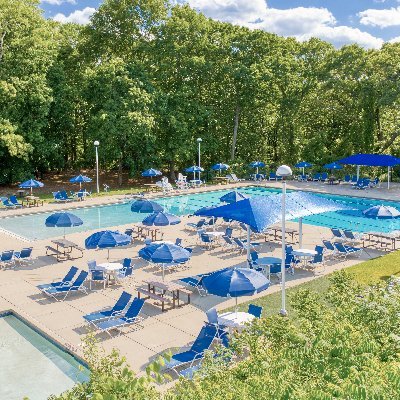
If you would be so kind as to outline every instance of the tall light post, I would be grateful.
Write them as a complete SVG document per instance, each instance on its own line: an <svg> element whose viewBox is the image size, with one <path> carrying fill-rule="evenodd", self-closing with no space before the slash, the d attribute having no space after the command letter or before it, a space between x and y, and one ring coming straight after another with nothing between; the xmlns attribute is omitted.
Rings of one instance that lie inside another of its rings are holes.
<svg viewBox="0 0 400 400"><path fill-rule="evenodd" d="M292 171L290 167L286 165L281 165L277 170L275 175L283 177L282 182L282 252L281 271L282 293L282 303L280 313L283 317L287 315L286 306L285 279L286 265L285 266L286 256L286 237L285 239L286 233L285 221L286 211L286 184L285 177L288 177L292 175Z"/></svg>
<svg viewBox="0 0 400 400"><path fill-rule="evenodd" d="M99 169L98 152L98 147L100 143L97 140L93 143L95 147L96 161L96 177L97 193L99 193Z"/></svg>
<svg viewBox="0 0 400 400"><path fill-rule="evenodd" d="M201 144L202 140L201 138L197 138L198 148L198 167L201 168ZM199 179L200 181L200 176L201 172L199 170Z"/></svg>

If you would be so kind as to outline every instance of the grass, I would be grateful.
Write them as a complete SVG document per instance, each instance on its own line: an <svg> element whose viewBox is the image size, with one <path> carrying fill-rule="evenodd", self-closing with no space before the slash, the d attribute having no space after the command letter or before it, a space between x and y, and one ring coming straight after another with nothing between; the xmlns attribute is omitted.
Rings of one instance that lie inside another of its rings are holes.
<svg viewBox="0 0 400 400"><path fill-rule="evenodd" d="M354 279L362 285L370 285L379 281L386 280L393 276L400 276L400 250L392 253L345 268L347 272L353 275ZM295 317L295 313L290 304L291 297L297 292L302 289L307 289L320 294L326 292L329 286L329 275L325 275L294 287L290 288L286 290L287 296L287 308L288 314ZM279 311L281 307L281 292L277 292L265 296L242 304L238 307L239 311L247 311L249 303L258 305L263 307L263 316L276 315Z"/></svg>

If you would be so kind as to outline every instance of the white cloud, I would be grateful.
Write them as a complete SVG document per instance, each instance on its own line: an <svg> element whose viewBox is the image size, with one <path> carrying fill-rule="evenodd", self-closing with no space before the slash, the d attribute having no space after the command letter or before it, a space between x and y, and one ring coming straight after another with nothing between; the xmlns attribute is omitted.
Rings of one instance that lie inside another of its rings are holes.
<svg viewBox="0 0 400 400"><path fill-rule="evenodd" d="M66 3L72 4L76 4L76 0L41 0L41 3L46 3L52 5L60 5Z"/></svg>
<svg viewBox="0 0 400 400"><path fill-rule="evenodd" d="M186 0L189 5L208 16L215 19L249 27L255 29L261 29L284 36L290 36L295 37L300 40L307 40L312 37L317 37L330 42L339 47L345 44L356 43L367 48L378 48L383 44L383 40L361 30L347 26L336 26L337 22L334 16L327 8L307 7L300 7L284 9L269 8L265 0ZM185 0L177 0L183 3Z"/></svg>
<svg viewBox="0 0 400 400"><path fill-rule="evenodd" d="M88 23L90 18L94 13L96 10L95 8L87 7L81 10L76 10L67 16L65 14L59 13L57 14L52 18L56 21L63 23L75 23L83 25Z"/></svg>
<svg viewBox="0 0 400 400"><path fill-rule="evenodd" d="M400 7L394 8L393 7L389 9L367 9L357 14L360 18L360 23L367 26L375 26L383 28L394 26L400 26Z"/></svg>
<svg viewBox="0 0 400 400"><path fill-rule="evenodd" d="M400 36L396 37L395 37L390 40L389 39L389 43L396 43L400 42Z"/></svg>

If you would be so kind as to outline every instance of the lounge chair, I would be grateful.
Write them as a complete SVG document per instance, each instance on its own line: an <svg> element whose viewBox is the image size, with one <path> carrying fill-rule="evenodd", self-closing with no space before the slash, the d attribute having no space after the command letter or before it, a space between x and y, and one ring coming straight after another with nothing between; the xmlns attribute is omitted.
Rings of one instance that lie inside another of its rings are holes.
<svg viewBox="0 0 400 400"><path fill-rule="evenodd" d="M332 240L338 241L342 242L347 240L346 239L342 232L337 228L331 228L332 235Z"/></svg>
<svg viewBox="0 0 400 400"><path fill-rule="evenodd" d="M362 253L363 249L355 247L342 245L344 244L343 243L335 242L333 244L337 251L337 256L344 257L342 258L347 259L348 256L353 255L360 257Z"/></svg>
<svg viewBox="0 0 400 400"><path fill-rule="evenodd" d="M7 208L11 208L15 209L17 207L8 200L10 199L3 199L2 202L3 206Z"/></svg>
<svg viewBox="0 0 400 400"><path fill-rule="evenodd" d="M59 286L42 289L42 293L52 297L58 301L58 296L64 296L61 300L65 300L70 293L75 292L82 292L88 294L86 287L85 288L84 283L88 276L88 272L84 271L81 271L77 278L71 285L58 287Z"/></svg>
<svg viewBox="0 0 400 400"><path fill-rule="evenodd" d="M224 240L223 247L228 250L231 250L235 248L236 246L236 245L232 240L232 238L227 235L223 235L222 238Z"/></svg>
<svg viewBox="0 0 400 400"><path fill-rule="evenodd" d="M358 233L354 233L353 231L349 230L345 230L344 229L343 234L346 239L346 242L353 244L361 243L363 239L362 237L363 236Z"/></svg>
<svg viewBox="0 0 400 400"><path fill-rule="evenodd" d="M13 250L9 250L7 251L3 251L0 256L0 265L1 263L4 267L8 266L15 265L14 255L14 251Z"/></svg>
<svg viewBox="0 0 400 400"><path fill-rule="evenodd" d="M379 189L380 185L380 181L379 178L376 178L372 181L371 181L369 186L372 188L378 187Z"/></svg>
<svg viewBox="0 0 400 400"><path fill-rule="evenodd" d="M214 240L210 236L205 233L201 233L199 237L200 239L200 243L208 249L211 249L214 245Z"/></svg>
<svg viewBox="0 0 400 400"><path fill-rule="evenodd" d="M242 254L246 249L247 251L247 242L246 240L242 240L238 238L232 238L234 242L237 246L237 248ZM250 242L250 248L254 250L256 249L254 248L260 245L260 243L254 242Z"/></svg>
<svg viewBox="0 0 400 400"><path fill-rule="evenodd" d="M114 330L119 331L119 335L122 333L120 329L131 325L140 323L144 319L139 315L142 309L145 301L144 299L135 298L132 302L125 314L119 316L115 318L111 316L109 319L103 320L93 324L97 329L108 334L112 337L110 332Z"/></svg>
<svg viewBox="0 0 400 400"><path fill-rule="evenodd" d="M328 180L328 173L325 172L321 174L321 181L325 181L324 182Z"/></svg>
<svg viewBox="0 0 400 400"><path fill-rule="evenodd" d="M202 296L202 297L207 295L207 291L202 284L203 280L208 274L204 275L198 276L196 276L178 279L186 285L197 290L200 296Z"/></svg>
<svg viewBox="0 0 400 400"><path fill-rule="evenodd" d="M358 179L356 175L353 175L351 179L351 183L355 184L356 182L357 184Z"/></svg>
<svg viewBox="0 0 400 400"><path fill-rule="evenodd" d="M324 245L326 250L324 251L325 257L335 257L337 253L337 251L335 247L331 241L327 240L323 240L323 245Z"/></svg>
<svg viewBox="0 0 400 400"><path fill-rule="evenodd" d="M192 229L197 230L203 227L206 222L206 220L204 219L200 219L197 223L189 222L185 224L185 227L191 228Z"/></svg>
<svg viewBox="0 0 400 400"><path fill-rule="evenodd" d="M313 179L311 180L316 181L320 181L321 179L321 173L316 173L313 175Z"/></svg>
<svg viewBox="0 0 400 400"><path fill-rule="evenodd" d="M27 248L23 248L21 251L17 252L14 252L14 258L18 261L21 266L22 262L30 262L32 261L32 257L31 256L33 248L31 247Z"/></svg>
<svg viewBox="0 0 400 400"><path fill-rule="evenodd" d="M192 365L194 362L202 360L204 357L205 351L209 350L215 339L221 339L227 336L227 333L213 325L207 324L203 326L194 342L191 346L189 350L183 351L181 350L172 356L170 360L165 362L165 368L168 370L172 370L179 375L177 368L182 367L188 364Z"/></svg>
<svg viewBox="0 0 400 400"><path fill-rule="evenodd" d="M120 315L127 306L131 299L132 295L124 291L123 291L121 295L115 304L112 308L91 313L83 316L86 322L90 324L94 324L99 321Z"/></svg>
<svg viewBox="0 0 400 400"><path fill-rule="evenodd" d="M235 175L237 174L232 173L227 175L228 181L238 182L243 181L246 179L240 179Z"/></svg>
<svg viewBox="0 0 400 400"><path fill-rule="evenodd" d="M302 174L298 176L298 181L303 182L307 182L308 179L307 176L308 175Z"/></svg>
<svg viewBox="0 0 400 400"><path fill-rule="evenodd" d="M351 176L349 175L345 175L344 179L344 183L350 184L351 182Z"/></svg>
<svg viewBox="0 0 400 400"><path fill-rule="evenodd" d="M317 254L306 264L305 268L307 269L311 269L312 270L314 275L317 267L321 266L323 267L323 271L325 271L325 267L324 258L323 254Z"/></svg>
<svg viewBox="0 0 400 400"><path fill-rule="evenodd" d="M63 191L54 192L52 193L53 195L54 200L57 202L69 202L74 200L74 198L68 196L65 190L61 190Z"/></svg>
<svg viewBox="0 0 400 400"><path fill-rule="evenodd" d="M20 207L24 206L20 203L15 195L11 195L13 196L10 196L9 201L16 207Z"/></svg>
<svg viewBox="0 0 400 400"><path fill-rule="evenodd" d="M270 181L275 180L275 181L277 180L277 176L275 172L270 172L269 175L268 180Z"/></svg>
<svg viewBox="0 0 400 400"><path fill-rule="evenodd" d="M74 277L78 271L78 267L72 266L65 276L61 281L55 281L51 283L38 285L37 288L41 290L48 288L54 287L71 286L72 282L72 281Z"/></svg>
<svg viewBox="0 0 400 400"><path fill-rule="evenodd" d="M360 190L364 190L368 188L369 186L369 184L366 184L364 180L363 179L359 179L353 187L354 188Z"/></svg>

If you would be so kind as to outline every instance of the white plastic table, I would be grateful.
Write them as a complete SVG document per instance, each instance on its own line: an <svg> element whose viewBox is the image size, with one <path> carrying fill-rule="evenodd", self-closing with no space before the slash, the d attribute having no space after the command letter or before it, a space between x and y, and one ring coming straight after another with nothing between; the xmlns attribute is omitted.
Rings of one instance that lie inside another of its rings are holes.
<svg viewBox="0 0 400 400"><path fill-rule="evenodd" d="M255 316L246 312L238 312L232 311L234 312L227 312L219 315L218 318L218 324L226 326L230 328L243 328L245 324L251 322L255 317Z"/></svg>
<svg viewBox="0 0 400 400"><path fill-rule="evenodd" d="M114 279L114 281L117 281L117 274L123 267L124 266L120 263L104 263L100 264L97 264L96 267L97 270L101 270L106 272L109 278L112 276ZM110 279L107 279L107 284L109 284Z"/></svg>
<svg viewBox="0 0 400 400"><path fill-rule="evenodd" d="M302 261L303 264L306 264L308 260L309 260L315 256L316 254L317 256L317 251L309 249L298 249L292 251L292 255L293 255Z"/></svg>

